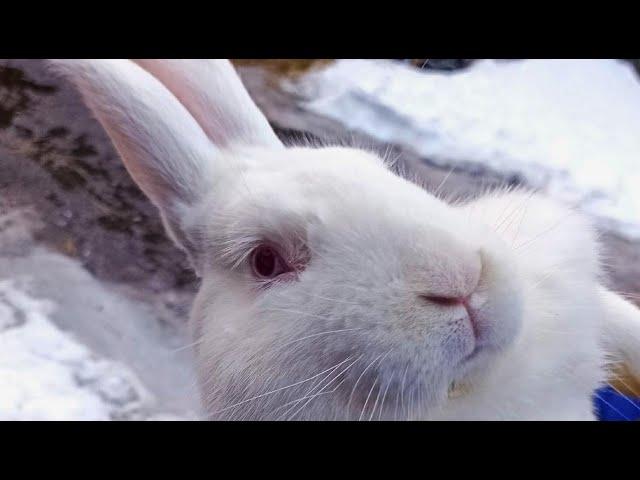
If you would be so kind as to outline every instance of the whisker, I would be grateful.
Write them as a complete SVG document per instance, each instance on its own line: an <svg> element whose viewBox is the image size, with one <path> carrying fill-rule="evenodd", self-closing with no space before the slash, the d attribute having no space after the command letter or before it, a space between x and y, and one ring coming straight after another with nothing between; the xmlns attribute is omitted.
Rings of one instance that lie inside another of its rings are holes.
<svg viewBox="0 0 640 480"><path fill-rule="evenodd" d="M361 421L366 409L367 405L372 393L375 386L376 386L380 376L376 376L376 378L372 385L365 401L360 415L357 421Z"/></svg>
<svg viewBox="0 0 640 480"><path fill-rule="evenodd" d="M325 320L329 318L329 317L321 315L313 314L308 312L304 312L295 310L279 308L262 308L261 311L264 312L277 312L292 313L298 315L309 317L322 319Z"/></svg>
<svg viewBox="0 0 640 480"><path fill-rule="evenodd" d="M334 298L330 298L306 292L305 294L311 297L326 300L331 302L350 305L361 306L361 304L356 302L351 302L343 300L339 300Z"/></svg>
<svg viewBox="0 0 640 480"><path fill-rule="evenodd" d="M169 351L169 354L173 354L186 350L195 346L197 346L204 342L205 338L202 338L198 340L189 344L177 348Z"/></svg>
<svg viewBox="0 0 640 480"><path fill-rule="evenodd" d="M349 328L351 329L346 329L332 330L318 333L299 338L293 340L282 345L282 347L301 341L307 339L312 338L323 335L334 333L362 330L362 328Z"/></svg>
<svg viewBox="0 0 640 480"><path fill-rule="evenodd" d="M360 355L355 361L350 364L341 372L337 375L328 383L316 394L312 396L292 415L287 420L291 420L315 398L319 395L323 393L324 390L342 375L345 373L362 358L363 355ZM337 391L338 387L349 377L345 377L332 391L333 392ZM287 412L286 411L285 416Z"/></svg>
<svg viewBox="0 0 640 480"><path fill-rule="evenodd" d="M378 420L380 420L383 412L384 406L384 404L388 390L392 382L393 378L395 374L395 371L393 371L391 376L384 391L383 397L382 398L381 405L378 417Z"/></svg>
<svg viewBox="0 0 640 480"><path fill-rule="evenodd" d="M401 387L401 403L404 411L405 409L406 411L405 404L404 394L405 388L405 382L409 367L409 364L407 364L402 378Z"/></svg>
<svg viewBox="0 0 640 480"><path fill-rule="evenodd" d="M382 393L382 384L380 384L380 386L378 389L378 393L371 413L369 417L368 421L371 421L375 413L380 397Z"/></svg>
<svg viewBox="0 0 640 480"><path fill-rule="evenodd" d="M370 363L365 368L361 373L357 380L356 381L352 389L346 409L348 414L350 406L352 402L355 391L359 382L362 378L368 369L381 358L384 356L380 354ZM388 351L387 354L389 353Z"/></svg>
<svg viewBox="0 0 640 480"><path fill-rule="evenodd" d="M279 418L286 417L286 415L298 405L299 405L301 401L305 399L314 398L319 395L313 393L320 388L320 393L334 380L340 375L340 373L337 375L324 386L324 388L321 388L324 382L329 379L338 367L332 369L328 374L321 379L315 384L304 394L302 398L298 399L293 402L289 402L287 404L296 403L291 407ZM300 409L291 417L288 420L292 419L301 409ZM278 411L281 408L276 408L274 412ZM350 367L348 365L345 371Z"/></svg>
<svg viewBox="0 0 640 480"><path fill-rule="evenodd" d="M568 218L576 214L576 211L571 211L566 215L561 218L555 223L545 230L543 231L519 245L515 246L515 250L520 250L524 247L531 244L535 241L541 238L562 224Z"/></svg>
<svg viewBox="0 0 640 480"><path fill-rule="evenodd" d="M498 219L500 222L492 228L498 233L502 227L508 220L525 206L533 196L536 193L533 190L523 201L519 203L511 210L509 208L510 204L506 206L504 211ZM505 229L505 232L510 224L510 222Z"/></svg>
<svg viewBox="0 0 640 480"><path fill-rule="evenodd" d="M499 225L494 228L496 232L500 233L501 229L503 233L506 233L509 228L513 223L518 213L522 211L523 212L523 218L526 212L526 208L535 194L535 192L530 192L528 196L521 202L503 218Z"/></svg>
<svg viewBox="0 0 640 480"><path fill-rule="evenodd" d="M438 197L438 195L451 175L455 169L455 166L452 166L449 171L440 183L433 193L433 196Z"/></svg>
<svg viewBox="0 0 640 480"><path fill-rule="evenodd" d="M307 382L316 378L348 361L350 357L349 357L338 364L315 375L304 380L299 381L289 385L249 398L230 406L212 413L215 414L220 413L230 409L246 403L284 390Z"/></svg>

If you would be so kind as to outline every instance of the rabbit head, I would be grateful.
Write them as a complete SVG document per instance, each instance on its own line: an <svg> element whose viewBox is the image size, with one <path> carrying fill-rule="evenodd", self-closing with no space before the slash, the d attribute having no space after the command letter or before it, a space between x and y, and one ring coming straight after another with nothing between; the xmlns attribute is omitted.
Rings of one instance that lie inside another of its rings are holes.
<svg viewBox="0 0 640 480"><path fill-rule="evenodd" d="M513 391L533 367L521 350L534 351L545 334L537 317L578 314L553 295L586 296L597 273L596 248L588 225L580 219L562 224L572 238L534 239L566 212L527 194L502 193L471 204L449 205L418 186L394 174L380 157L368 151L339 147L284 147L244 88L230 62L218 60L64 60L53 64L76 84L89 107L108 132L132 177L158 208L170 237L186 252L202 281L191 317L203 402L212 419L380 419L461 416L471 407L454 398L459 385L481 391L486 413L492 411L495 390ZM599 357L588 327L583 333L589 354L563 341L545 350L530 383L545 379L583 359L599 373ZM515 239L537 243L523 255L514 245ZM539 211L531 220L522 213L528 208ZM589 390L598 379L580 379ZM508 396L502 399L503 407L517 401Z"/></svg>

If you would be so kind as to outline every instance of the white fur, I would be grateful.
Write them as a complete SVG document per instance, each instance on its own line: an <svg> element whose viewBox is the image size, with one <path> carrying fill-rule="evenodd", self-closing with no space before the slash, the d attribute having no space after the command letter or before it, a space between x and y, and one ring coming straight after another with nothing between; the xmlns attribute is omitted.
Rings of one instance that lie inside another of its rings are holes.
<svg viewBox="0 0 640 480"><path fill-rule="evenodd" d="M532 193L499 191L468 204L450 205L388 170L383 161L372 153L346 148L283 148L227 61L178 61L56 61L57 66L73 80L112 138L134 178L160 209L174 238L189 253L203 281L192 314L202 398L213 419L593 419L591 395L605 380L605 348L630 353L640 342L638 312L601 291L597 244L592 227L584 216ZM265 240L308 262L296 279L260 289L247 263L251 249ZM480 335L476 341L465 309L460 305L442 305L431 298L472 295L469 301L476 314ZM478 344L482 347L472 359L464 360ZM623 318L624 328L606 319Z"/></svg>

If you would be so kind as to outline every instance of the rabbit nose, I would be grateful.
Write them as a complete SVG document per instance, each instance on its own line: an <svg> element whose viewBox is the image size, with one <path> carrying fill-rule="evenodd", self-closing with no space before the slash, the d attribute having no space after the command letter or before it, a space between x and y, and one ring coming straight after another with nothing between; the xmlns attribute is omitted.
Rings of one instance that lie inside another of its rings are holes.
<svg viewBox="0 0 640 480"><path fill-rule="evenodd" d="M484 260L482 251L470 253L463 258L458 257L456 262L439 262L435 268L426 269L424 280L429 286L421 292L420 297L432 303L442 306L454 306L464 305L478 288L482 275Z"/></svg>
<svg viewBox="0 0 640 480"><path fill-rule="evenodd" d="M446 307L463 307L466 312L475 337L478 338L479 334L477 312L471 305L471 300L474 295L474 291L470 295L463 297L451 297L427 295L419 295L425 300L434 304Z"/></svg>
<svg viewBox="0 0 640 480"><path fill-rule="evenodd" d="M468 301L468 297L453 297L433 295L427 295L420 295L420 297L432 303L442 306L454 306L464 305Z"/></svg>

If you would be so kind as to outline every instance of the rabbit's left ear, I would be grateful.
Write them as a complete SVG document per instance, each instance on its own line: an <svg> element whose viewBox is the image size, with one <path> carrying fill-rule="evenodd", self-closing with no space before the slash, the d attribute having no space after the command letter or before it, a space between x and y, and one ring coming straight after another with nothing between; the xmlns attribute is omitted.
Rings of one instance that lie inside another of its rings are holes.
<svg viewBox="0 0 640 480"><path fill-rule="evenodd" d="M281 142L273 131L265 117L252 100L231 63L223 59L136 59L135 62L163 83L186 108L216 146L222 149L236 145L247 145L263 147L282 147Z"/></svg>
<svg viewBox="0 0 640 480"><path fill-rule="evenodd" d="M188 217L188 212L210 188L211 182L218 178L220 169L217 160L219 150L207 136L194 118L173 94L155 77L131 61L118 59L62 59L48 61L52 69L70 80L79 90L86 104L107 132L130 174L146 195L159 209L166 228L175 243L189 253L194 253L194 244L185 221Z"/></svg>
<svg viewBox="0 0 640 480"><path fill-rule="evenodd" d="M626 380L622 379L622 390L628 390L636 396L640 396L640 391L634 391L633 385L640 385L640 310L619 295L602 288L601 293L605 308L603 339L605 348L615 361L621 362L620 371L632 378ZM611 383L615 383L617 379L613 378Z"/></svg>
<svg viewBox="0 0 640 480"><path fill-rule="evenodd" d="M52 68L72 81L80 91L85 102L111 138L131 176L159 210L167 231L174 241L194 259L197 255L201 241L197 232L197 221L194 212L205 195L209 195L215 184L234 173L229 161L220 161L221 150L232 150L234 146L272 147L283 148L267 121L249 96L236 72L227 60L140 60L136 62L121 59L99 60L92 59L74 60L49 60Z"/></svg>

